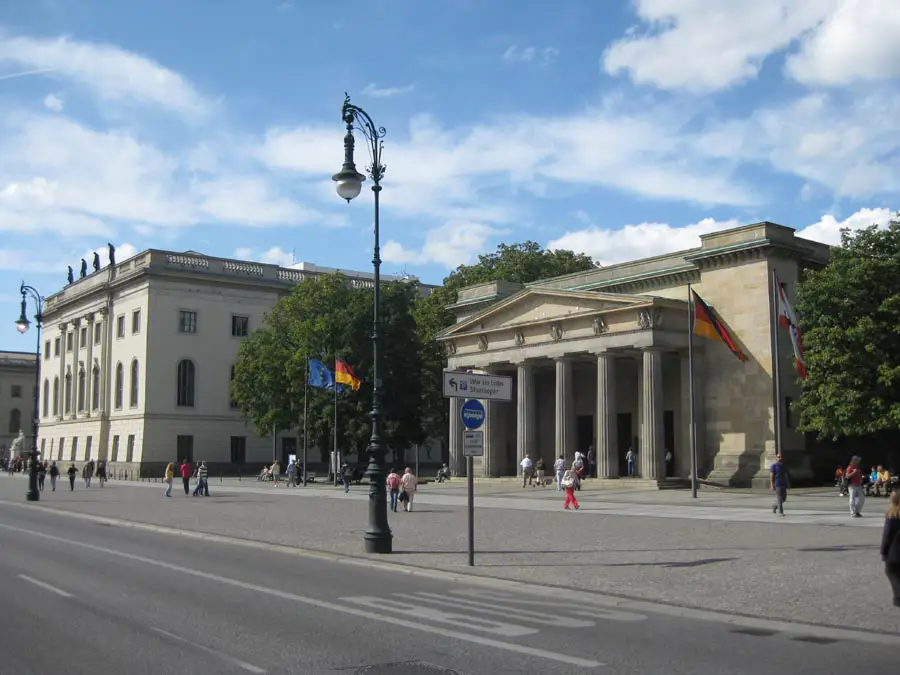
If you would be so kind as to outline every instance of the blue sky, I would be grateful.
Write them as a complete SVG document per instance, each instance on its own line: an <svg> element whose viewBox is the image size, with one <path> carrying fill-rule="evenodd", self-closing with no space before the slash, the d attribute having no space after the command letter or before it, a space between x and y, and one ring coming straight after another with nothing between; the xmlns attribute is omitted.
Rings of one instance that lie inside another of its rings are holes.
<svg viewBox="0 0 900 675"><path fill-rule="evenodd" d="M765 219L794 227L805 236L836 243L840 228L885 223L900 203L900 3L893 0L420 0L313 1L221 0L214 5L198 0L5 0L0 11L0 311L10 321L0 333L0 348L31 350L33 342L14 333L20 279L49 295L64 284L66 266L113 241L121 258L152 246L287 264L303 261L341 268L370 268L372 200L369 190L349 205L336 198L330 176L342 163L341 101L345 90L385 128L382 239L386 273L409 272L431 282L497 244L533 239L547 246L577 249L607 263L692 247L701 233Z"/></svg>

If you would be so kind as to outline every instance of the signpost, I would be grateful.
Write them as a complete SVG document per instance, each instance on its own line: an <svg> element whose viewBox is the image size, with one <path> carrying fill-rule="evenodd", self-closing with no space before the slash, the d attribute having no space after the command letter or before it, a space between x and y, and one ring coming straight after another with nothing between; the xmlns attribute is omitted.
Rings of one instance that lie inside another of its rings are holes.
<svg viewBox="0 0 900 675"><path fill-rule="evenodd" d="M472 430L479 429L484 423L486 411L483 404L479 401L475 399L469 399L461 406L461 420L466 429Z"/></svg>
<svg viewBox="0 0 900 675"><path fill-rule="evenodd" d="M444 396L450 398L459 398L508 401L512 401L512 380L510 376L487 374L478 374L450 371L444 371L443 390Z"/></svg>

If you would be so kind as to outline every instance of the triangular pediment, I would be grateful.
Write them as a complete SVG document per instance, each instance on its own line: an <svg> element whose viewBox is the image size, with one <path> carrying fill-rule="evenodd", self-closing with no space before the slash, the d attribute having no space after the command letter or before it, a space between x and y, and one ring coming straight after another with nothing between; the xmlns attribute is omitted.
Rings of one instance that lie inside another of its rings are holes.
<svg viewBox="0 0 900 675"><path fill-rule="evenodd" d="M468 333L496 330L535 323L566 319L572 317L644 305L652 303L653 297L603 293L562 291L534 289L529 288L496 303L452 326L445 330L441 337L448 337Z"/></svg>

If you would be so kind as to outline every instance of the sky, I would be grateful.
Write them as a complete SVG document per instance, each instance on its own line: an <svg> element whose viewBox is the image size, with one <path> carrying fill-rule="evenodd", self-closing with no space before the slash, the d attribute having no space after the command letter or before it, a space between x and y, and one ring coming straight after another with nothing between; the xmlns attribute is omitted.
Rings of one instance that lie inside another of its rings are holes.
<svg viewBox="0 0 900 675"><path fill-rule="evenodd" d="M792 227L802 236L837 244L841 228L885 224L900 206L900 7L898 0L344 0L336 3L313 0L4 0L0 6L0 314L9 318L0 334L0 349L33 350L33 340L15 333L21 280L48 296L64 286L67 267L114 243L119 261L150 247L290 265L303 261L345 269L371 269L374 195L367 189L349 205L336 196L331 178L343 161L343 125L339 114L345 91L385 130L381 228L383 272L412 274L431 284L500 244L532 240L552 248L572 248L606 264L695 247L704 233L767 219ZM368 165L365 140L357 137L358 168Z"/></svg>

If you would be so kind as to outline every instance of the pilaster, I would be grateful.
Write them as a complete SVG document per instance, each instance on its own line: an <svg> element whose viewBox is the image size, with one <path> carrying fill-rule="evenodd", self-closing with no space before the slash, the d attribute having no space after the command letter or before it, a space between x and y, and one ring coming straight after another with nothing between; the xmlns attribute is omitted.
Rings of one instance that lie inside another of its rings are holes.
<svg viewBox="0 0 900 675"><path fill-rule="evenodd" d="M642 418L639 472L642 478L661 481L665 476L664 458L663 407L662 350L650 348L643 350L642 385Z"/></svg>

